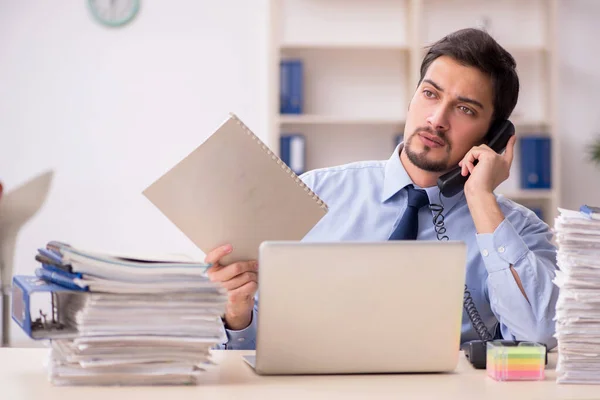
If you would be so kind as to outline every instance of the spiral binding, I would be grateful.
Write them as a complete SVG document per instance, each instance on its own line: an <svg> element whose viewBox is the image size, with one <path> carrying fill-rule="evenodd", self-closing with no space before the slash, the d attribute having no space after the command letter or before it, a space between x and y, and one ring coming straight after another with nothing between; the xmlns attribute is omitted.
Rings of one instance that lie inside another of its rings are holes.
<svg viewBox="0 0 600 400"><path fill-rule="evenodd" d="M493 338L482 319L476 307L473 299L467 285L465 285L464 294L464 308L472 324L473 328L479 336L481 340L485 341L492 340ZM434 227L438 240L449 240L449 236L445 235L446 231L443 212L444 210L441 192L439 194L439 204L430 204L429 209L435 213L433 219Z"/></svg>
<svg viewBox="0 0 600 400"><path fill-rule="evenodd" d="M260 140L260 138L253 133L236 115L230 112L230 117L236 121L238 125L242 127L246 133L252 137L275 162L294 180L305 192L315 200L320 207L328 211L328 207L326 203L303 182L296 173L279 158L276 154L272 152L266 144Z"/></svg>

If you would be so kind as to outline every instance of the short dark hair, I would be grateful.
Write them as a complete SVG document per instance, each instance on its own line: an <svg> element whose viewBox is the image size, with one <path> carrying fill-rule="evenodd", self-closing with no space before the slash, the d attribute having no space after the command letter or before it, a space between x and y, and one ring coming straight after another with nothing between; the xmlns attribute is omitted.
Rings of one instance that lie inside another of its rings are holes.
<svg viewBox="0 0 600 400"><path fill-rule="evenodd" d="M473 28L467 28L451 33L428 47L428 51L421 64L419 85L423 79L431 63L440 56L448 56L464 65L474 67L491 77L493 86L494 106L494 112L492 122L502 119L508 119L517 103L519 91L519 81L516 69L516 62L512 55L499 45L497 41L485 31Z"/></svg>

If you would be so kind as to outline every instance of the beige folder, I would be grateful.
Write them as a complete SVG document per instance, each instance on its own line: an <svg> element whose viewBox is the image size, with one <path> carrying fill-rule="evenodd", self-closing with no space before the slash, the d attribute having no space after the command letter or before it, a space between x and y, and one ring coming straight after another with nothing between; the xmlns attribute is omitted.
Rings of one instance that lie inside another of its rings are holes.
<svg viewBox="0 0 600 400"><path fill-rule="evenodd" d="M234 251L221 261L225 265L236 261L257 260L259 245L266 240L301 240L327 212L327 205L275 154L234 114L230 114L226 121L205 141L185 158L143 191L145 196L197 246L205 253L223 244L231 243Z"/></svg>

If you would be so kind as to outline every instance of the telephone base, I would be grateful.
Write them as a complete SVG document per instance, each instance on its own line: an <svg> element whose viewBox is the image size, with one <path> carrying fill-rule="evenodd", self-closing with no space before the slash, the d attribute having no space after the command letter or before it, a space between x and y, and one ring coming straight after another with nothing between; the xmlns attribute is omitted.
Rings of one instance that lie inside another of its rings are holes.
<svg viewBox="0 0 600 400"><path fill-rule="evenodd" d="M465 356L473 366L476 369L486 369L486 341L478 340L467 342L462 345L460 349L464 351Z"/></svg>
<svg viewBox="0 0 600 400"><path fill-rule="evenodd" d="M487 353L487 341L481 340L472 340L474 341L465 342L461 347L465 354L465 356L473 366L476 369L486 369ZM494 342L499 343L505 346L515 346L522 342L526 342L527 341L509 340L494 340ZM548 362L547 350L546 351L545 366ZM546 346L540 343L542 345Z"/></svg>

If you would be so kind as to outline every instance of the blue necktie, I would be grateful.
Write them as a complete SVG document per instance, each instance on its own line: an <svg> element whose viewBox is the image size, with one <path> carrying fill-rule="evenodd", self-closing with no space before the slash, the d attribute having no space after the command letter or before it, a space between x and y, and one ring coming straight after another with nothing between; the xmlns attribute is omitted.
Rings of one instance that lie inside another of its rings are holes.
<svg viewBox="0 0 600 400"><path fill-rule="evenodd" d="M398 225L388 240L415 240L418 232L418 213L419 209L429 204L427 193L423 190L419 189L415 189L413 185L407 186L408 194L408 205Z"/></svg>

